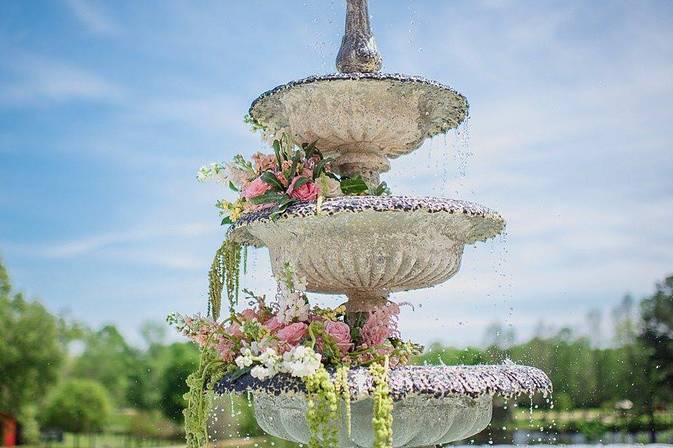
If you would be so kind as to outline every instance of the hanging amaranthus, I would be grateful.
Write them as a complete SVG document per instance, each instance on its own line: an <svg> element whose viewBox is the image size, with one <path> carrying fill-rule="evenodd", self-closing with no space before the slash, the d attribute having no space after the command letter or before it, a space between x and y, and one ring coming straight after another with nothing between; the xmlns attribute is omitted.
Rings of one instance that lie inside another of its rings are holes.
<svg viewBox="0 0 673 448"><path fill-rule="evenodd" d="M369 370L373 380L374 388L372 396L373 402L373 414L372 425L375 438L373 448L388 448L392 447L393 401L389 394L390 392L388 382L389 359L386 355L383 365L376 362L370 365Z"/></svg>
<svg viewBox="0 0 673 448"><path fill-rule="evenodd" d="M222 291L226 288L230 314L234 314L234 308L238 302L241 260L245 266L247 260L247 256L242 256L242 252L245 252L241 245L228 239L226 239L217 251L213 260L209 273L209 293L208 314L215 320L219 319L222 301Z"/></svg>

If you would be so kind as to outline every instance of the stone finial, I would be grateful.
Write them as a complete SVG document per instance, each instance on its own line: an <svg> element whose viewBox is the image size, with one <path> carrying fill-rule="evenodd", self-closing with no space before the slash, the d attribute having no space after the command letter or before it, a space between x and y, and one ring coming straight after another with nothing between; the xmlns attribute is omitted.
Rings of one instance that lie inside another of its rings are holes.
<svg viewBox="0 0 673 448"><path fill-rule="evenodd" d="M352 73L356 72L365 73L377 72L381 69L382 63L382 58L378 51L376 43L370 28L368 12L368 7L367 0L347 0L347 7L345 27L345 33L337 56L336 63L337 70L342 73Z"/></svg>

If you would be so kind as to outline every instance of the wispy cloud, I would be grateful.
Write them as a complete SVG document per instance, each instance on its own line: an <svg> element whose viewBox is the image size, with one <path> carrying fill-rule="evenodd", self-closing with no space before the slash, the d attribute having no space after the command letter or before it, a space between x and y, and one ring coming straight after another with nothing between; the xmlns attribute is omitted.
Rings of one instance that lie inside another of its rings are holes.
<svg viewBox="0 0 673 448"><path fill-rule="evenodd" d="M95 3L91 0L66 0L66 4L76 19L91 32L100 35L111 35L116 34L119 30L118 26L103 10L99 4Z"/></svg>
<svg viewBox="0 0 673 448"><path fill-rule="evenodd" d="M183 238L206 235L214 232L214 228L211 223L194 222L185 224L164 226L160 225L117 232L113 232L87 236L63 242L42 245L39 254L44 257L49 258L62 259L85 255L105 248L127 243L144 241L149 239L156 240L166 238Z"/></svg>
<svg viewBox="0 0 673 448"><path fill-rule="evenodd" d="M1 63L16 76L0 88L0 106L15 106L19 105L42 106L52 103L64 103L77 100L104 102L117 102L123 99L126 93L124 88L89 70L71 64L48 58L19 54Z"/></svg>

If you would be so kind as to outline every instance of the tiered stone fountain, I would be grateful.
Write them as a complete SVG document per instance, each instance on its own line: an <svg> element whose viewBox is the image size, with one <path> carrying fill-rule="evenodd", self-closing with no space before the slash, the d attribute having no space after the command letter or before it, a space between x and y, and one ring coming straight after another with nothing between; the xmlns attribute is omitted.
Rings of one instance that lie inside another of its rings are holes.
<svg viewBox="0 0 673 448"><path fill-rule="evenodd" d="M268 248L274 273L280 273L285 262L291 261L312 292L346 294L348 313L364 312L387 301L391 292L423 288L439 284L457 274L465 245L488 239L503 231L504 221L499 214L476 204L444 198L380 197L363 196L327 199L318 210L315 203L295 204L274 222L263 212L246 214L230 228L229 238L244 244ZM250 115L274 134L287 131L297 144L315 142L324 154L335 159L336 169L343 175L361 174L367 183L378 184L380 173L390 170L389 160L419 148L425 139L457 127L468 115L467 99L447 86L419 77L380 73L381 58L370 30L366 0L348 0L345 35L337 58L338 73L290 82L264 93L251 104ZM551 384L544 372L531 367L507 364L483 366L409 366L390 369L389 381L393 403L393 446L416 447L446 443L475 435L490 423L493 395L515 396L522 393L550 392ZM301 381L281 374L263 382L247 375L234 379L225 378L217 384L217 392L251 391L258 423L269 434L303 444L311 437L306 420L306 402ZM352 422L349 432L344 417L338 443L343 447L367 447L373 444L371 391L373 382L366 368L357 368L350 371Z"/></svg>

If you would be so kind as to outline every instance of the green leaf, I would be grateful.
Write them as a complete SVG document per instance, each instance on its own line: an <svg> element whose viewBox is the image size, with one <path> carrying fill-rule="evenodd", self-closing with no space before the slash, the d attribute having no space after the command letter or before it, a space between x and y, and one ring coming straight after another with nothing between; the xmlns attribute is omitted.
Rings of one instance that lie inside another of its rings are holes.
<svg viewBox="0 0 673 448"><path fill-rule="evenodd" d="M229 216L227 216L223 218L221 222L221 225L228 225L233 224L233 222Z"/></svg>
<svg viewBox="0 0 673 448"><path fill-rule="evenodd" d="M280 215L286 211L289 206L296 204L298 200L288 197L287 199L281 202L275 207L272 210L269 216L271 220L276 220Z"/></svg>
<svg viewBox="0 0 673 448"><path fill-rule="evenodd" d="M322 157L322 153L316 148L316 144L318 140L316 140L308 145L303 143L302 147L304 150L306 160L307 159L308 159L314 155L319 155L321 159Z"/></svg>
<svg viewBox="0 0 673 448"><path fill-rule="evenodd" d="M282 170L281 146L281 142L278 140L274 140L273 145L272 144L274 151L279 171Z"/></svg>
<svg viewBox="0 0 673 448"><path fill-rule="evenodd" d="M341 179L341 191L346 195L356 195L364 193L369 191L367 184L364 181L361 176L357 175L359 176L352 178Z"/></svg>
<svg viewBox="0 0 673 448"><path fill-rule="evenodd" d="M285 189L281 183L278 180L274 174L270 171L264 171L260 176L261 180L265 182L267 184L274 188L278 191L284 191Z"/></svg>
<svg viewBox="0 0 673 448"><path fill-rule="evenodd" d="M388 195L390 194L390 190L386 183L387 182L381 182L377 187L373 188L369 188L369 194L372 195L377 196Z"/></svg>
<svg viewBox="0 0 673 448"><path fill-rule="evenodd" d="M334 160L333 158L323 158L319 162L314 169L313 174L314 179L318 177L323 172L326 165Z"/></svg>
<svg viewBox="0 0 673 448"><path fill-rule="evenodd" d="M293 187L293 190L295 190L306 184L310 182L310 179L309 179L305 177L300 177L295 183Z"/></svg>
<svg viewBox="0 0 673 448"><path fill-rule="evenodd" d="M229 181L228 184L229 188L234 191L237 192L239 192L239 190L232 181Z"/></svg>
<svg viewBox="0 0 673 448"><path fill-rule="evenodd" d="M287 194L268 191L262 195L248 200L256 205L269 203L272 202L279 203L289 196L285 195Z"/></svg>
<svg viewBox="0 0 673 448"><path fill-rule="evenodd" d="M293 156L292 161L293 162L291 168L290 172L285 174L285 177L289 184L296 174L297 167L301 158L301 155L299 151L296 151Z"/></svg>
<svg viewBox="0 0 673 448"><path fill-rule="evenodd" d="M237 380L237 379L251 371L251 367L243 367L245 368L240 368L230 374L228 379L231 381Z"/></svg>

